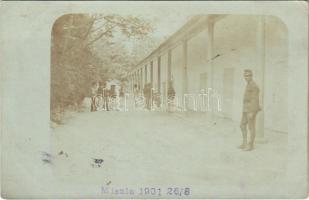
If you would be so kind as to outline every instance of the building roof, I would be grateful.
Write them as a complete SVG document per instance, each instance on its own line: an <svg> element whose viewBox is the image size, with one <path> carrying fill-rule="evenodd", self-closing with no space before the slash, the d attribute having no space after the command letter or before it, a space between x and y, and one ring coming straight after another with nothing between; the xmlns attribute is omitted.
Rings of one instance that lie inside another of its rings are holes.
<svg viewBox="0 0 309 200"><path fill-rule="evenodd" d="M132 72L134 71L142 65L145 65L146 63L151 61L155 56L159 56L169 50L172 49L180 43L191 38L195 35L202 31L206 28L208 24L218 20L225 16L226 15L196 15L198 16L194 16L177 31L161 44L160 44L158 48L153 51L145 58L138 63L131 71Z"/></svg>

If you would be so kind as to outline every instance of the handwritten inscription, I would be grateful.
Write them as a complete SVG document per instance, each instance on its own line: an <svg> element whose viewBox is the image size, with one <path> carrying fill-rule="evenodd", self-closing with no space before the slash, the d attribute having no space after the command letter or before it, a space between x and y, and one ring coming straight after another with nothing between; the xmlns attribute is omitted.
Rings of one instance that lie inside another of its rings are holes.
<svg viewBox="0 0 309 200"><path fill-rule="evenodd" d="M130 196L139 196L158 197L162 196L179 197L189 197L191 194L191 189L188 187L167 187L163 188L159 187L148 187L130 188L126 187L122 188L110 187L103 187L105 186L101 187L101 193L107 195L112 195L119 196L117 195Z"/></svg>

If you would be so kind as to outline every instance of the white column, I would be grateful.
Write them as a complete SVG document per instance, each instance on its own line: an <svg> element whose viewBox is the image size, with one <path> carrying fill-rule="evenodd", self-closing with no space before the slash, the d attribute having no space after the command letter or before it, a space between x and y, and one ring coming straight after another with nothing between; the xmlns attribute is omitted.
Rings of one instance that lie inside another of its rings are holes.
<svg viewBox="0 0 309 200"><path fill-rule="evenodd" d="M207 54L208 66L207 75L209 78L208 84L209 86L207 87L212 89L207 90L208 95L210 95L213 93L214 87L214 83L213 78L214 80L213 73L213 65L214 39L214 22L211 20L209 20L207 26L207 44L206 42L207 48ZM215 107L213 105L211 96L208 96L208 101L210 117L211 120L214 120L214 111Z"/></svg>
<svg viewBox="0 0 309 200"><path fill-rule="evenodd" d="M257 140L265 138L264 137L264 87L265 67L265 16L259 16L257 20L257 33L256 38L257 58L257 68L259 69L259 73L255 75L254 73L253 78L259 78L258 84L260 91L259 96L260 94L260 105L262 109L258 114L257 117L256 126ZM258 76L260 77L255 77Z"/></svg>
<svg viewBox="0 0 309 200"><path fill-rule="evenodd" d="M131 73L131 92L133 92L134 84L134 73Z"/></svg>
<svg viewBox="0 0 309 200"><path fill-rule="evenodd" d="M147 63L144 67L144 77L145 75L144 79L145 81L144 80L144 85L148 83L149 79L148 81L148 65Z"/></svg>
<svg viewBox="0 0 309 200"><path fill-rule="evenodd" d="M143 67L140 68L141 82L141 90L143 90L144 86L144 72Z"/></svg>
<svg viewBox="0 0 309 200"><path fill-rule="evenodd" d="M150 81L152 85L152 87L154 87L153 78L154 74L153 76L154 72L153 74L153 59L150 63Z"/></svg>
<svg viewBox="0 0 309 200"><path fill-rule="evenodd" d="M187 107L187 103L185 99L184 100L184 95L188 93L188 80L187 65L188 61L187 60L188 56L187 45L187 40L184 40L182 44L182 62L183 79L182 81L183 83L182 87L183 89L182 99L183 109L185 110Z"/></svg>
<svg viewBox="0 0 309 200"><path fill-rule="evenodd" d="M172 78L172 71L171 69L172 65L171 67L172 63L171 64L172 60L172 51L170 50L168 50L168 60L167 75L167 80L168 80L167 84L168 86Z"/></svg>
<svg viewBox="0 0 309 200"><path fill-rule="evenodd" d="M161 92L161 56L158 56L157 60L158 66L158 73L157 71L158 75L158 81L157 79L158 83L158 92L162 93Z"/></svg>

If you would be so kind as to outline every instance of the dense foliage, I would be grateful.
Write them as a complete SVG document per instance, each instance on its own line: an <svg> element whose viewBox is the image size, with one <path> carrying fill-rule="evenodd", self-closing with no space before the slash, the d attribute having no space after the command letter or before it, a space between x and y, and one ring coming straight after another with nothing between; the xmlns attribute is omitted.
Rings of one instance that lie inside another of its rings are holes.
<svg viewBox="0 0 309 200"><path fill-rule="evenodd" d="M137 62L138 56L134 55L130 52L126 51L125 44L120 42L119 38L123 38L139 40L144 40L149 33L154 29L149 22L137 17L128 16L124 17L117 15L97 15L75 14L61 16L55 23L52 29L51 54L51 119L55 113L60 112L71 106L78 106L87 95L88 97L91 82L105 80L109 78L117 78L121 77Z"/></svg>

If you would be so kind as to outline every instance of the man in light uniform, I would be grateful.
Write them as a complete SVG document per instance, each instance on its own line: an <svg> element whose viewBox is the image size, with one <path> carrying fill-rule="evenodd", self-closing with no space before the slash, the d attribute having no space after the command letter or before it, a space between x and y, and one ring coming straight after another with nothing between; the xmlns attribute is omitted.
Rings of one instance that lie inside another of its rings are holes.
<svg viewBox="0 0 309 200"><path fill-rule="evenodd" d="M99 86L97 82L93 82L91 88L91 112L93 112L97 111L97 109L95 103L95 97L96 97Z"/></svg>
<svg viewBox="0 0 309 200"><path fill-rule="evenodd" d="M259 89L257 85L253 80L252 78L253 74L251 70L246 69L245 71L244 69L244 79L245 79L247 83L243 99L243 110L240 128L242 133L243 143L238 147L246 151L250 151L254 149L255 133L256 116L259 110L260 112L261 108L260 110L259 99ZM247 141L247 126L250 132L250 140L248 144Z"/></svg>

